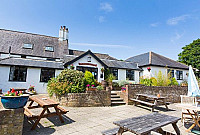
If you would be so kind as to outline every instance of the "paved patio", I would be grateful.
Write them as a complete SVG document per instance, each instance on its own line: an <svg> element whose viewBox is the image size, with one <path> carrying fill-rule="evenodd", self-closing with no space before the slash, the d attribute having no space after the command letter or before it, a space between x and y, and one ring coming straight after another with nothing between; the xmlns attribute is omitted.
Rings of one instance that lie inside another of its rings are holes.
<svg viewBox="0 0 200 135"><path fill-rule="evenodd" d="M39 127L32 131L30 130L32 125L25 118L23 133L25 135L46 135L50 134L55 135L101 135L101 131L116 127L113 123L113 121L121 120L127 118L139 116L151 113L148 107L136 107L132 105L122 105L124 106L106 107L63 107L70 111L64 116L65 123L63 125L60 121L58 117L44 118L40 121ZM165 111L165 109L163 108L158 108L154 110L168 115L170 115L180 117L181 117L181 109L176 107L175 104L171 104L170 106L169 104L170 111ZM189 133L185 132L186 129L181 122L179 120L178 125L182 135L193 135L193 133ZM172 127L172 125L168 125L163 128L164 130L175 133ZM127 132L123 134L126 135L133 135L133 133ZM41 110L38 110L40 109L36 110L35 109L35 113Z"/></svg>

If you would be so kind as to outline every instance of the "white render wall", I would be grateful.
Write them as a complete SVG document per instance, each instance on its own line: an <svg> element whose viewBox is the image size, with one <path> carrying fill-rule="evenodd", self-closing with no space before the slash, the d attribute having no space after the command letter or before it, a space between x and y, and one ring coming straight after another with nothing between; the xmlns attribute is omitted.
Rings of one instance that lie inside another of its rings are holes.
<svg viewBox="0 0 200 135"><path fill-rule="evenodd" d="M85 56L74 62L73 65L75 68L76 70L76 66L88 67L97 68L98 68L98 82L102 82L100 81L104 80L104 76L103 78L100 78L100 74L102 74L101 69L101 68L105 68L100 64L102 63L100 63L93 57L89 54ZM79 65L79 63L86 63L97 64L97 66L87 65ZM91 57L91 62L88 62L87 59L89 57Z"/></svg>
<svg viewBox="0 0 200 135"><path fill-rule="evenodd" d="M37 92L38 93L47 93L46 87L47 83L40 82L40 78L41 68L29 68L28 66L27 71L27 73L26 82L9 81L10 66L4 66L0 65L0 76L1 74L0 81L0 89L4 90L3 91L3 92L7 92L10 88L15 87L19 87L26 88L28 89L30 85L34 85ZM56 76L63 70L55 70L55 74Z"/></svg>
<svg viewBox="0 0 200 135"><path fill-rule="evenodd" d="M184 80L187 80L188 78L189 77L185 74L189 72L189 70L180 69L172 68L161 67L155 66L144 66L146 67L142 67L143 71L142 76L144 72L147 71L147 67L150 67L151 68L151 72L154 78L155 76L156 78L156 74L160 71L161 71L163 75L167 74L167 69L175 70L174 71L174 77L177 79L176 75L176 71L179 70L179 71L183 71L183 80L177 80L178 82L179 84Z"/></svg>

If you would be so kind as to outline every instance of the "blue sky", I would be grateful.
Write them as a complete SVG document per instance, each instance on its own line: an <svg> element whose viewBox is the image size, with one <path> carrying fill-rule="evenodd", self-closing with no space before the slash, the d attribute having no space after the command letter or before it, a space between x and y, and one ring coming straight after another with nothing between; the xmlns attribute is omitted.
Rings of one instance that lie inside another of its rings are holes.
<svg viewBox="0 0 200 135"><path fill-rule="evenodd" d="M94 52L107 53L119 59L123 59L150 51L166 56L175 60L177 59L182 47L190 43L200 37L200 11L199 7L200 1L198 0L120 0L45 0L0 0L0 28L14 30L29 32L53 36L58 36L58 31L61 25L66 25L69 29L69 48L73 49L84 50L90 49Z"/></svg>

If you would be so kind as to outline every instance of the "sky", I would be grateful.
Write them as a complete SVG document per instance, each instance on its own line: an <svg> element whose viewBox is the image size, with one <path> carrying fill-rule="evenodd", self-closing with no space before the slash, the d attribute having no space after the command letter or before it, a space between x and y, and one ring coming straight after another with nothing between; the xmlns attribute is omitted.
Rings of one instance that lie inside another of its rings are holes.
<svg viewBox="0 0 200 135"><path fill-rule="evenodd" d="M27 0L0 0L0 29L4 29L21 31L51 36L58 37L60 25L65 26L69 28L69 48L72 49L87 51L89 49L94 52L101 53L106 53L116 58L125 60L130 57L151 51L175 60L178 60L178 54L182 51L182 47L189 44L200 37L200 10L199 6L200 2L199 0Z"/></svg>

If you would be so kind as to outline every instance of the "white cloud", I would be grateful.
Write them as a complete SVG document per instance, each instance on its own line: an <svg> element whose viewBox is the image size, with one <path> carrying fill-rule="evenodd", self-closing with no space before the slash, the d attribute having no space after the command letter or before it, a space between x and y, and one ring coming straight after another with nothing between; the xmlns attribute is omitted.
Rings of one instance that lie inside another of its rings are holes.
<svg viewBox="0 0 200 135"><path fill-rule="evenodd" d="M104 2L106 3L100 3L100 10L102 10L106 12L110 12L113 11L113 8L111 4Z"/></svg>
<svg viewBox="0 0 200 135"><path fill-rule="evenodd" d="M182 38L184 36L185 32L184 30L184 32L180 34L181 33L176 32L174 37L171 38L171 42L174 43L178 40Z"/></svg>
<svg viewBox="0 0 200 135"><path fill-rule="evenodd" d="M105 22L105 17L103 16L99 16L98 20L99 20L100 23Z"/></svg>
<svg viewBox="0 0 200 135"><path fill-rule="evenodd" d="M191 16L187 14L186 15L182 15L177 17L171 18L167 20L167 24L170 25L177 25L180 21L184 21L189 17Z"/></svg>
<svg viewBox="0 0 200 135"><path fill-rule="evenodd" d="M155 23L150 24L151 27L156 27L161 23L157 22Z"/></svg>
<svg viewBox="0 0 200 135"><path fill-rule="evenodd" d="M85 46L99 47L112 48L132 48L126 45L120 45L106 44L101 44L87 43L69 43L72 45Z"/></svg>

